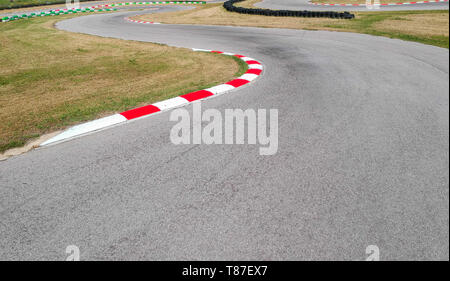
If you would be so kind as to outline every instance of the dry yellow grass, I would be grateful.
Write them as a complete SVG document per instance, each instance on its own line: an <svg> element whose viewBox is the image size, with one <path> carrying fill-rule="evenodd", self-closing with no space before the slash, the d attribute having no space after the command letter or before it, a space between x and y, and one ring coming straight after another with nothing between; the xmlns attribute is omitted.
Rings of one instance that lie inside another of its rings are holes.
<svg viewBox="0 0 450 281"><path fill-rule="evenodd" d="M449 37L449 19L448 14L436 14L432 16L425 14L413 14L411 15L406 15L397 17L389 20L385 20L375 24L374 26L378 29L382 31L391 32L398 32L418 36L428 36L432 35Z"/></svg>
<svg viewBox="0 0 450 281"><path fill-rule="evenodd" d="M73 124L137 106L154 102L228 81L243 71L242 66L231 57L205 53L194 52L190 50L140 42L126 41L65 32L52 28L54 22L64 17L57 18L40 18L0 24L0 103L0 152L12 147L23 145L29 139Z"/></svg>

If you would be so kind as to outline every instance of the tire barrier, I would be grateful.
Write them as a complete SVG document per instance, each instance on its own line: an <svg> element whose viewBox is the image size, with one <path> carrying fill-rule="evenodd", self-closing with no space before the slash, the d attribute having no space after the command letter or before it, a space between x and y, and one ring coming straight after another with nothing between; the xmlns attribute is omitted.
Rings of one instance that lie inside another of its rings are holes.
<svg viewBox="0 0 450 281"><path fill-rule="evenodd" d="M84 13L91 12L102 12L117 11L117 8L113 8L115 7L135 5L149 5L172 4L205 4L207 3L204 1L153 1L151 2L130 2L116 3L100 5L90 7L75 9L60 9L52 10L45 12L35 12L28 14L17 15L7 16L0 19L0 22L6 22L37 17L52 16L68 14Z"/></svg>
<svg viewBox="0 0 450 281"><path fill-rule="evenodd" d="M262 9L254 8L235 7L234 4L245 0L228 0L222 5L226 10L230 12L236 12L241 14L258 15L268 16L289 17L296 17L319 18L324 18L347 19L352 19L356 16L348 12L318 11L307 11L279 10Z"/></svg>

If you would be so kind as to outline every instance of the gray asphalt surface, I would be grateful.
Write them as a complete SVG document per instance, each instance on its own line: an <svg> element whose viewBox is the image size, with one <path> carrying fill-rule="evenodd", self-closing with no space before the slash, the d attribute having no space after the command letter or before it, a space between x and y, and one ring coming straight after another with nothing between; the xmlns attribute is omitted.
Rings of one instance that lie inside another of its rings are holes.
<svg viewBox="0 0 450 281"><path fill-rule="evenodd" d="M360 7L356 6L354 7L332 6L320 6L308 4L308 0L263 0L259 3L256 3L255 6L262 8L285 10L306 10L339 11L376 11L378 10L369 10L365 7ZM449 3L447 2L438 3L416 4L405 5L391 6L380 6L380 9L378 11L385 11L408 10L449 10ZM413 0L400 0L397 2L413 2Z"/></svg>
<svg viewBox="0 0 450 281"><path fill-rule="evenodd" d="M366 246L373 244L379 246L382 260L449 260L449 50L405 41L357 34L330 32L210 26L166 25L143 25L126 22L123 17L138 12L122 12L114 14L89 15L60 22L56 27L65 30L115 38L163 43L174 46L213 49L244 54L261 60L266 68L263 76L250 86L203 102L202 108L279 109L279 151L274 156L260 156L256 145L173 145L168 137L174 122L169 121L170 112L163 113L56 145L35 150L0 163L0 259L64 260L66 247L73 244L80 247L82 259L115 260L234 259L281 260L364 260ZM173 10L181 7L164 7L161 11Z"/></svg>

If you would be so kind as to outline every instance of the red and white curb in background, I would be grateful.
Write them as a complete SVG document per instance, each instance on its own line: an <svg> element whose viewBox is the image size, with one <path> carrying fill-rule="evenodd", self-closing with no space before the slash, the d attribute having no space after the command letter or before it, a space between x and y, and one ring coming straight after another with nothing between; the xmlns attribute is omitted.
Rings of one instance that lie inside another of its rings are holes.
<svg viewBox="0 0 450 281"><path fill-rule="evenodd" d="M183 106L192 102L220 95L245 85L256 79L263 72L263 65L258 61L252 58L241 55L230 53L200 49L192 49L193 51L208 52L237 57L247 63L248 67L247 72L238 78L217 86L210 88L190 93L173 98L130 110L78 125L68 129L60 134L42 143L40 146L44 146L57 143L63 141L79 136L109 127L139 118L146 117L153 114Z"/></svg>
<svg viewBox="0 0 450 281"><path fill-rule="evenodd" d="M406 2L390 3L381 3L380 6L388 6L405 5L424 4L432 3L447 2L450 0L430 0L428 1ZM308 3L313 5L328 6L366 6L366 4L345 4L321 3L314 3L309 1Z"/></svg>

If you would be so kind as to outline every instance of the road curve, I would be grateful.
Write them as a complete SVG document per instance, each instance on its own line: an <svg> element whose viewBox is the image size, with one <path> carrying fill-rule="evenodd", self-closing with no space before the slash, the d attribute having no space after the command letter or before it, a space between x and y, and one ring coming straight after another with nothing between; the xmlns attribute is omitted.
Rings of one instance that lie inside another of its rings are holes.
<svg viewBox="0 0 450 281"><path fill-rule="evenodd" d="M64 259L66 246L73 245L80 247L82 259L203 259L326 260L331 259L364 260L366 246L374 244L380 248L382 259L449 259L449 118L449 53L447 49L380 37L349 33L211 26L167 25L143 25L127 22L123 18L140 12L121 12L113 14L83 16L60 22L57 27L64 30L108 37L162 43L181 47L215 49L253 56L265 64L265 73L257 82L236 92L204 101L202 108L236 108L274 108L279 110L279 150L274 156L260 156L256 145L172 145L169 138L170 128L174 125L167 112L50 147L38 149L0 163L0 259ZM160 11L174 10L182 7L163 7Z"/></svg>
<svg viewBox="0 0 450 281"><path fill-rule="evenodd" d="M331 11L378 11L376 10L369 10L363 6L356 6L352 7L348 6L319 6L310 4L308 0L263 0L260 2L255 4L256 7L271 9L288 10L308 10ZM449 10L449 3L447 2L437 3L411 4L407 5L387 6L380 6L379 11L388 11L411 10ZM400 0L399 2L411 2L414 0Z"/></svg>

